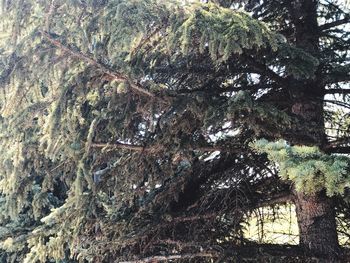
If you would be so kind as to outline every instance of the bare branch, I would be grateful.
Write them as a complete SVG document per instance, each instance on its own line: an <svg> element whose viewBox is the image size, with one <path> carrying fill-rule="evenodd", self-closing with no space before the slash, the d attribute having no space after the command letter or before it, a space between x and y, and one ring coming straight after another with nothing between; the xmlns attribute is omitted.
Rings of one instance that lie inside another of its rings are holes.
<svg viewBox="0 0 350 263"><path fill-rule="evenodd" d="M346 24L350 22L350 17L348 16L344 18L339 20L324 24L320 26L319 25L319 30L322 31L330 29L334 27L340 26L341 25Z"/></svg>
<svg viewBox="0 0 350 263"><path fill-rule="evenodd" d="M350 94L350 89L326 89L324 93L327 94Z"/></svg>
<svg viewBox="0 0 350 263"><path fill-rule="evenodd" d="M349 109L350 109L350 104L340 101L332 100L322 100L326 103L328 103L332 104L342 107Z"/></svg>
<svg viewBox="0 0 350 263"><path fill-rule="evenodd" d="M288 191L286 192L279 193L274 196L269 197L269 199L265 200L258 201L257 203L252 205L250 208L250 209L254 209L264 207L268 207L276 205L282 205L291 202L293 202L294 198L294 196Z"/></svg>

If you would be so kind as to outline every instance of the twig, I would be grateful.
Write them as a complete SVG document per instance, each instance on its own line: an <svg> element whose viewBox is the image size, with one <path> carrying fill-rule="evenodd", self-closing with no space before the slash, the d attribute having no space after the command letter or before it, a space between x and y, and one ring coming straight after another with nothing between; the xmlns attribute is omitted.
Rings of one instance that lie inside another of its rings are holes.
<svg viewBox="0 0 350 263"><path fill-rule="evenodd" d="M127 150L142 152L147 152L155 149L155 147L145 147L140 145L136 145L120 143L109 144L107 143L94 143L90 146L93 148L115 148Z"/></svg>
<svg viewBox="0 0 350 263"><path fill-rule="evenodd" d="M48 11L45 18L45 27L47 32L51 31L50 30L50 19L52 16L54 12L56 7L55 4L55 0L51 0L51 2L49 6Z"/></svg>
<svg viewBox="0 0 350 263"><path fill-rule="evenodd" d="M57 165L57 166L50 170L50 172L52 172L56 170L68 162L66 161L68 160L64 161Z"/></svg>
<svg viewBox="0 0 350 263"><path fill-rule="evenodd" d="M159 27L158 27L152 32L147 36L141 39L141 40L137 46L131 50L130 54L133 55L137 52L137 50L141 49L146 43L150 41L150 39L158 33L159 33L162 28L161 26Z"/></svg>
<svg viewBox="0 0 350 263"><path fill-rule="evenodd" d="M205 215L199 215L187 217L181 217L173 218L169 221L172 223L175 223L186 222L199 220L206 219L214 218L218 216L217 214L209 214Z"/></svg>

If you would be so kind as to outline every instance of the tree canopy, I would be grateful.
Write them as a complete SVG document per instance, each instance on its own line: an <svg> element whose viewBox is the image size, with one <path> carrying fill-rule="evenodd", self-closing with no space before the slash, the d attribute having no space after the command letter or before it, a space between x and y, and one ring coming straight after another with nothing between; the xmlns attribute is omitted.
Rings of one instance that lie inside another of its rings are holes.
<svg viewBox="0 0 350 263"><path fill-rule="evenodd" d="M0 164L0 262L147 262L171 260L178 262L237 262L276 257L287 256L294 260L316 257L343 260L344 249L339 247L337 236L340 226L350 226L349 186L350 122L349 10L343 1L313 0L236 0L199 1L123 0L34 0L4 0L1 4L0 41ZM295 204L300 234L300 246L290 248L279 246L274 249L251 241L243 234L248 214L256 208L289 202Z"/></svg>

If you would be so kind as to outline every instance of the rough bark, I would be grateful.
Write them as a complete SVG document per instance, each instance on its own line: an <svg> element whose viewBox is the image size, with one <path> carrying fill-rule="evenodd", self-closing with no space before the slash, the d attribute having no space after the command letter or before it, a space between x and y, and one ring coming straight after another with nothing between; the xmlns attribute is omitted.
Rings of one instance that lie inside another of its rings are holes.
<svg viewBox="0 0 350 263"><path fill-rule="evenodd" d="M295 197L296 213L299 227L300 245L316 254L326 254L330 258L334 258L338 256L339 246L337 235L335 216L334 205L331 198L329 197L323 191L315 194L308 194L297 192L295 192ZM310 128L312 124L316 128L311 130L310 136L306 136L302 139L298 138L299 140L296 144L307 145L317 145L321 147L324 145L324 125L319 116L323 115L321 108L314 103L310 103L311 97L309 102L302 103L298 102L301 109L307 109L307 112L301 110L300 115L301 120L311 123Z"/></svg>
<svg viewBox="0 0 350 263"><path fill-rule="evenodd" d="M316 194L308 195L301 193L296 193L296 198L295 202L299 231L300 245L306 249L312 251L316 254L326 255L331 258L336 257L339 251L339 246L336 228L335 214L332 199L326 196L324 192L321 192Z"/></svg>
<svg viewBox="0 0 350 263"><path fill-rule="evenodd" d="M295 190L295 197L296 213L299 227L300 245L315 254L327 255L328 258L334 258L338 256L339 246L336 227L334 205L331 198L327 196L324 191L313 194L308 194L297 192ZM308 123L309 132L306 136L297 138L293 143L303 145L318 145L321 149L325 143L323 115L323 106L310 96L304 95L304 100L297 101L293 106L293 112L298 115L301 122ZM302 127L298 127L297 130L302 130Z"/></svg>
<svg viewBox="0 0 350 263"><path fill-rule="evenodd" d="M316 254L327 255L328 258L335 258L338 254L339 250L339 246L336 228L334 205L331 198L327 197L325 193L321 192L313 194L295 193L295 201L297 217L299 227L300 245ZM291 110L298 118L300 124L296 124L296 131L304 131L305 136L297 138L291 143L305 145L317 145L322 149L326 142L323 115L323 108L322 97L324 94L325 88L321 83L319 74L316 70L315 78L299 82L297 87L292 91L294 100ZM299 0L295 1L291 1L290 8L291 17L295 27L295 42L297 46L317 57L319 52L319 27L317 21L317 7L318 1L314 0Z"/></svg>

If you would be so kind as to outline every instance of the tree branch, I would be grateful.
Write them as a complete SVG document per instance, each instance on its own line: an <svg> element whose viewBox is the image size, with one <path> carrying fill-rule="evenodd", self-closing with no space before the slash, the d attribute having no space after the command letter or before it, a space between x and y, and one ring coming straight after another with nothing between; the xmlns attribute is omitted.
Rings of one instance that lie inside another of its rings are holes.
<svg viewBox="0 0 350 263"><path fill-rule="evenodd" d="M334 27L339 26L344 24L348 24L346 23L350 22L350 17L348 16L344 18L340 20L339 20L324 24L319 26L319 30L322 31L330 29Z"/></svg>
<svg viewBox="0 0 350 263"><path fill-rule="evenodd" d="M81 52L73 50L50 36L47 32L41 31L42 36L46 38L50 43L58 48L63 51L67 53L71 56L79 59L85 62L98 68L104 73L108 76L117 81L126 81L129 85L130 87L133 91L148 97L157 98L154 94L146 90L138 84L134 82L129 78L125 75L119 72L114 72L105 66L98 62L92 59L86 55L81 53Z"/></svg>
<svg viewBox="0 0 350 263"><path fill-rule="evenodd" d="M199 220L207 219L211 219L217 217L217 214L215 213L212 214L200 215L191 216L187 217L179 217L173 218L169 221L172 223L189 222Z"/></svg>
<svg viewBox="0 0 350 263"><path fill-rule="evenodd" d="M342 107L349 109L350 109L350 104L340 101L332 100L322 100L326 103L328 103L332 104Z"/></svg>
<svg viewBox="0 0 350 263"><path fill-rule="evenodd" d="M239 86L230 86L222 88L212 89L207 89L202 88L196 89L181 89L176 93L179 94L186 94L198 92L205 92L213 94L217 94L229 92L247 91L251 91L255 92L261 89L271 89L276 87L276 85L270 84L251 84L253 85Z"/></svg>
<svg viewBox="0 0 350 263"><path fill-rule="evenodd" d="M148 151L149 149L149 147L146 148L146 147L140 145L136 145L119 143L110 144L106 143L94 143L90 146L93 148L115 148L134 151L140 151L138 152L144 151Z"/></svg>
<svg viewBox="0 0 350 263"><path fill-rule="evenodd" d="M325 94L350 94L350 89L326 89L324 93Z"/></svg>
<svg viewBox="0 0 350 263"><path fill-rule="evenodd" d="M137 46L132 49L130 53L131 55L132 56L147 43L151 40L152 36L153 37L160 32L163 27L164 26L161 26L157 27L147 36L141 39Z"/></svg>
<svg viewBox="0 0 350 263"><path fill-rule="evenodd" d="M197 257L206 258L215 258L218 256L212 252L213 253L203 252L202 253L188 254L177 255L159 256L153 256L133 261L128 261L118 262L121 263L142 263L155 262L172 260L181 259L192 259Z"/></svg>
<svg viewBox="0 0 350 263"><path fill-rule="evenodd" d="M339 146L335 147L327 147L325 150L326 153L337 153L346 154L350 154L350 146Z"/></svg>
<svg viewBox="0 0 350 263"><path fill-rule="evenodd" d="M162 151L166 148L162 145L145 146L120 143L115 143L111 144L105 143L94 143L90 146L93 148L109 148L113 149L114 148L134 151L138 152L157 153L161 152ZM243 150L239 148L235 149L230 149L218 146L210 146L196 147L190 146L185 149L196 151L209 152L219 151L228 152L233 152L231 151L239 152Z"/></svg>
<svg viewBox="0 0 350 263"><path fill-rule="evenodd" d="M274 196L273 196L266 200L261 200L252 205L251 209L254 209L263 207L267 207L281 204L285 204L293 201L294 197L291 193L292 192L281 192L283 193L279 193Z"/></svg>
<svg viewBox="0 0 350 263"><path fill-rule="evenodd" d="M51 0L51 2L49 6L48 11L45 17L45 29L48 33L50 30L50 21L51 23L50 19L52 16L54 12L57 7L55 3L55 0Z"/></svg>
<svg viewBox="0 0 350 263"><path fill-rule="evenodd" d="M283 87L288 87L289 85L288 81L284 78L279 75L271 69L266 65L258 62L253 58L249 56L243 56L246 58L247 62L249 65L257 71L255 72L268 77L272 80L276 82L276 83L285 86Z"/></svg>
<svg viewBox="0 0 350 263"><path fill-rule="evenodd" d="M332 72L326 75L324 79L324 83L327 85L328 84L339 83L344 82L348 82L350 81L350 77L349 70L350 66L348 65L346 66L349 68L344 69L342 73L338 72Z"/></svg>
<svg viewBox="0 0 350 263"><path fill-rule="evenodd" d="M305 262L313 261L327 258L328 254L318 253L316 254L308 249L304 249L300 246L296 245L287 245L265 244L252 243L241 246L230 246L220 247L224 250L220 254L221 255L223 254L233 259L240 259L239 262L243 259L256 261L257 258L260 258L264 262L272 257L275 257L281 260L287 261L292 260L298 258ZM200 252L200 253L176 255L160 256L153 256L137 260L131 261L123 261L118 263L144 263L159 262L178 259L192 259L197 257L208 258L218 258L220 255L214 252ZM341 248L341 251L339 260L343 260L344 262L348 259L350 252L348 248Z"/></svg>

